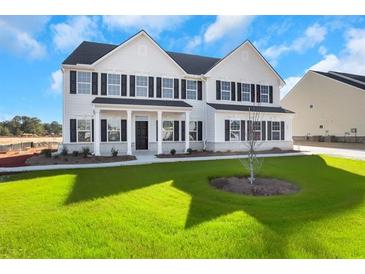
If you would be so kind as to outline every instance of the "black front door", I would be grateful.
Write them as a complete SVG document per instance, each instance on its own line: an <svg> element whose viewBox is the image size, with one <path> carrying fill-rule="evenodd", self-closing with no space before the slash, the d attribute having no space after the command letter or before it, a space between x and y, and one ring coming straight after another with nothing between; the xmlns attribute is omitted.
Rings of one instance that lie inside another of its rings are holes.
<svg viewBox="0 0 365 274"><path fill-rule="evenodd" d="M148 148L148 122L146 121L136 121L136 128L135 132L136 138L136 149L139 150L147 150Z"/></svg>

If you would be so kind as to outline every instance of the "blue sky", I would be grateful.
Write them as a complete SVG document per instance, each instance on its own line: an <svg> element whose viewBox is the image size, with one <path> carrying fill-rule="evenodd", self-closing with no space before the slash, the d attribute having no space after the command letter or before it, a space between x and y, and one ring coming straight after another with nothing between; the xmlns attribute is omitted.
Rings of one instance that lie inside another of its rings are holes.
<svg viewBox="0 0 365 274"><path fill-rule="evenodd" d="M218 57L222 57L246 39L250 39L286 81L287 85L282 91L283 95L303 76L308 69L344 71L354 73L365 74L365 16L52 16L0 16L0 120L8 119L16 115L36 116L45 121L62 120L62 79L59 69L62 62L81 41L85 40L118 44L143 28L166 50L183 52Z"/></svg>

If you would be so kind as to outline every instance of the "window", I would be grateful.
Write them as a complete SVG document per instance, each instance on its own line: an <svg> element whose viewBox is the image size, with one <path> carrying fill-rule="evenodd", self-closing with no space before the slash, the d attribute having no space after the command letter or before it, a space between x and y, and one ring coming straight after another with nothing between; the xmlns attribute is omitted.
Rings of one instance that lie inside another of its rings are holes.
<svg viewBox="0 0 365 274"><path fill-rule="evenodd" d="M147 97L148 93L148 80L147 76L136 76L136 96L145 97Z"/></svg>
<svg viewBox="0 0 365 274"><path fill-rule="evenodd" d="M253 136L254 140L261 140L261 122L259 121L254 121L253 124Z"/></svg>
<svg viewBox="0 0 365 274"><path fill-rule="evenodd" d="M240 121L238 120L233 120L231 121L230 122L230 140L233 141L240 141Z"/></svg>
<svg viewBox="0 0 365 274"><path fill-rule="evenodd" d="M221 81L221 99L224 100L230 100L231 98L231 83L226 81Z"/></svg>
<svg viewBox="0 0 365 274"><path fill-rule="evenodd" d="M261 85L260 90L260 102L264 103L268 103L269 101L269 88L270 87L266 86Z"/></svg>
<svg viewBox="0 0 365 274"><path fill-rule="evenodd" d="M91 72L84 72L78 71L77 74L77 93L80 94L90 94L91 92Z"/></svg>
<svg viewBox="0 0 365 274"><path fill-rule="evenodd" d="M162 133L162 137L163 141L173 141L174 139L174 125L173 121L163 121Z"/></svg>
<svg viewBox="0 0 365 274"><path fill-rule="evenodd" d="M188 99L196 100L197 98L197 81L189 80L187 80L187 84L186 97Z"/></svg>
<svg viewBox="0 0 365 274"><path fill-rule="evenodd" d="M108 130L108 142L116 142L120 141L120 135L121 137L120 131L121 125L121 121L117 119L108 119L107 132Z"/></svg>
<svg viewBox="0 0 365 274"><path fill-rule="evenodd" d="M77 137L78 142L91 142L91 120L77 120Z"/></svg>
<svg viewBox="0 0 365 274"><path fill-rule="evenodd" d="M272 122L272 140L280 140L280 122Z"/></svg>
<svg viewBox="0 0 365 274"><path fill-rule="evenodd" d="M121 87L120 88L121 82L121 78L119 74L108 74L107 79L107 91L108 95L120 95Z"/></svg>
<svg viewBox="0 0 365 274"><path fill-rule="evenodd" d="M173 98L173 87L174 89L173 79L167 78L163 78L162 81L162 97L165 98Z"/></svg>
<svg viewBox="0 0 365 274"><path fill-rule="evenodd" d="M189 140L192 141L197 141L198 135L198 122L196 121L190 121L189 126Z"/></svg>
<svg viewBox="0 0 365 274"><path fill-rule="evenodd" d="M241 96L242 94L241 98L242 96L242 101L249 102L251 101L251 85L249 84L245 84L243 83L242 85Z"/></svg>

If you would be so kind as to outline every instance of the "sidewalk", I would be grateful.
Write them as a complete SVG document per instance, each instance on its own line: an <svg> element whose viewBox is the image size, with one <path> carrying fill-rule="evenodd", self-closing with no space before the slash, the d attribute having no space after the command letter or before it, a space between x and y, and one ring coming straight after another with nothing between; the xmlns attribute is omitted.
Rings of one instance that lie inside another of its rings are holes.
<svg viewBox="0 0 365 274"><path fill-rule="evenodd" d="M113 167L124 166L141 165L157 163L185 162L190 161L222 160L227 159L247 158L247 155L240 155L218 156L195 157L177 158L157 158L153 155L149 155L138 155L136 160L120 162L105 163L85 164L72 164L58 165L36 166L9 167L0 167L0 173L4 173L21 172L30 171L53 170L72 169L89 168L96 168ZM257 157L274 157L297 156L310 155L313 153L303 152L297 152L274 154L265 154L257 155Z"/></svg>

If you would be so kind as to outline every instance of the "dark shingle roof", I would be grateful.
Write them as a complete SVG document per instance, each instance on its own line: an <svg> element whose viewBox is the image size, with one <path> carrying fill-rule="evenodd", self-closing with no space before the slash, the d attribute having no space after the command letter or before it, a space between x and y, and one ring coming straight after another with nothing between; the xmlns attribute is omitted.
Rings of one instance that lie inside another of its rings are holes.
<svg viewBox="0 0 365 274"><path fill-rule="evenodd" d="M330 72L312 71L314 72L330 78L336 80L350 85L361 89L365 90L365 76L358 75L345 73L339 72ZM340 75L347 77L347 78L342 77ZM354 80L348 79L348 78L352 78ZM357 82L360 81L364 83ZM357 81L352 81L355 80Z"/></svg>
<svg viewBox="0 0 365 274"><path fill-rule="evenodd" d="M166 100L144 99L122 98L96 97L92 102L92 103L103 104L108 104L129 105L135 105L152 106L156 106L175 107L182 107L187 108L192 106L183 101L173 100Z"/></svg>
<svg viewBox="0 0 365 274"><path fill-rule="evenodd" d="M224 104L206 103L210 106L217 110L237 111L255 111L262 112L281 113L294 113L294 112L284 109L280 107L276 107L258 106L238 105L228 104Z"/></svg>
<svg viewBox="0 0 365 274"><path fill-rule="evenodd" d="M92 42L83 41L64 61L63 64L75 65L78 64L91 64L99 59L117 47L118 45L107 44ZM219 58L214 58L196 55L172 52L166 52L170 57L188 73L197 75L204 74L220 60Z"/></svg>

